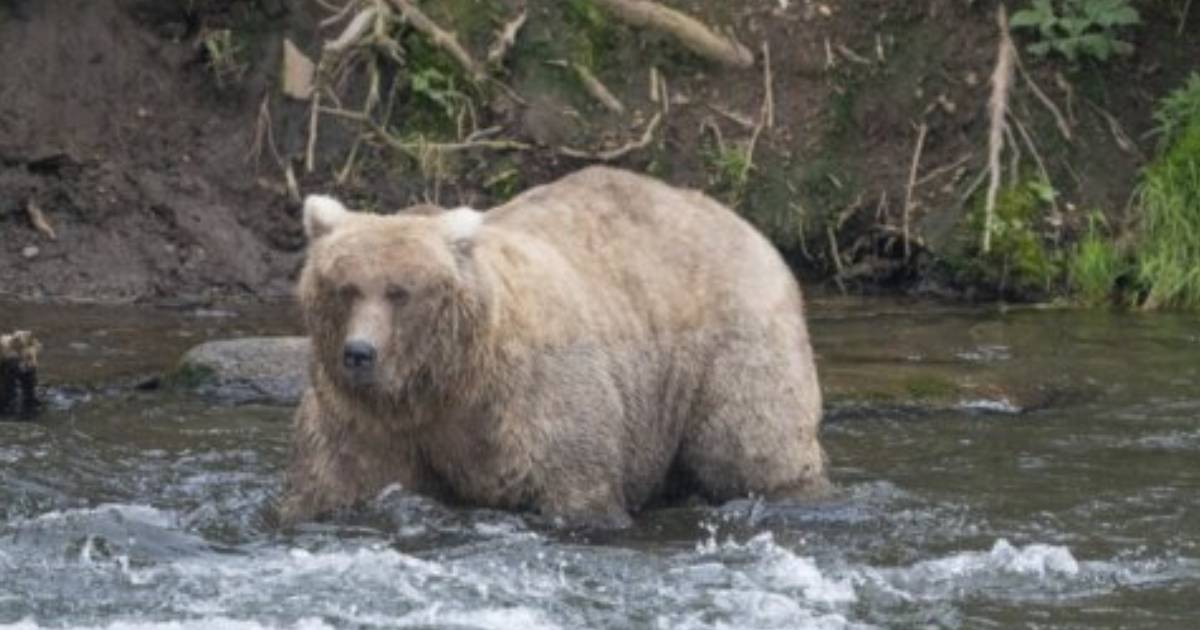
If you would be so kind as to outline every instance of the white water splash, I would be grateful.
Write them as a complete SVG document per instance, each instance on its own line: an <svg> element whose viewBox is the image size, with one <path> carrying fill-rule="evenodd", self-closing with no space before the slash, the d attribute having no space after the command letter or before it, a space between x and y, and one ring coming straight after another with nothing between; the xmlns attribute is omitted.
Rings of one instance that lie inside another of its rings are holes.
<svg viewBox="0 0 1200 630"><path fill-rule="evenodd" d="M132 621L118 621L100 626L71 626L72 630L332 630L333 627L318 619L303 619L291 624L265 625L256 621L241 620L224 617L214 617L182 621L156 622ZM61 627L57 624L44 626L33 620L27 619L14 624L0 625L0 630L39 630Z"/></svg>
<svg viewBox="0 0 1200 630"><path fill-rule="evenodd" d="M860 586L875 585L907 601L957 600L967 594L1004 586L1013 598L1022 599L1068 589L1073 578L1081 575L1081 566L1067 547L1042 544L1032 544L1019 548L1000 538L988 552L966 551L938 559L922 561L905 568L863 569L856 581Z"/></svg>
<svg viewBox="0 0 1200 630"><path fill-rule="evenodd" d="M971 399L960 401L958 405L961 409L988 413L1011 414L1016 414L1021 413L1022 408L1016 405L1006 398L1001 398L995 399Z"/></svg>

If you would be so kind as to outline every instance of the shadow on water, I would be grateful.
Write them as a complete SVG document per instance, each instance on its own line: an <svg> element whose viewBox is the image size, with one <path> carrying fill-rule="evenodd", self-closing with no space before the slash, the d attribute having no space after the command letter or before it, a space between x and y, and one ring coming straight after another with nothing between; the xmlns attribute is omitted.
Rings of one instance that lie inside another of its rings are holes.
<svg viewBox="0 0 1200 630"><path fill-rule="evenodd" d="M126 389L51 408L38 424L0 422L0 627L236 627L704 628L995 627L1191 627L1200 577L1200 321L1193 317L1050 311L999 312L830 301L813 307L812 330L832 411L823 433L839 495L817 503L780 506L749 499L718 507L686 506L648 512L628 531L602 535L552 531L523 516L483 510L456 510L398 492L386 493L361 512L283 533L262 521L284 466L290 409L261 406L217 406L176 394ZM25 307L0 312L0 329L36 326L47 343L46 379L53 383L129 382L169 366L185 348L207 337L294 331L291 321L274 313L210 313Z"/></svg>

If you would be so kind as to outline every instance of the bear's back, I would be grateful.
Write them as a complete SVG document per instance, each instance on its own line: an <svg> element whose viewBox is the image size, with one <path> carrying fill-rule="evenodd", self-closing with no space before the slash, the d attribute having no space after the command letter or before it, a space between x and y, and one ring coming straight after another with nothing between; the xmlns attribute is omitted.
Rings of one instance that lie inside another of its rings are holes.
<svg viewBox="0 0 1200 630"><path fill-rule="evenodd" d="M613 168L596 166L584 169L550 184L535 188L488 212L484 223L534 240L541 246L550 248L583 279L588 291L660 319L684 320L743 315L748 303L772 310L781 303L799 313L801 308L798 286L779 254L760 233L732 211L699 191L675 188L652 178Z"/></svg>

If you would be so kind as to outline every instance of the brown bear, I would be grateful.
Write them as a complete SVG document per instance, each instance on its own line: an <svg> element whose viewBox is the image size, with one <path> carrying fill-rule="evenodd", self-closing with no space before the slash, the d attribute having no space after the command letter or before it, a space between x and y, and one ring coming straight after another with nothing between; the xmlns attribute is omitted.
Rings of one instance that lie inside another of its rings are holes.
<svg viewBox="0 0 1200 630"><path fill-rule="evenodd" d="M810 496L826 487L824 454L818 443L821 398L797 282L769 241L734 213L700 192L677 189L647 177L611 168L590 167L525 193L484 214L468 208L388 216L351 212L330 197L308 197L303 222L311 245L297 290L313 345L311 384L296 412L292 458L279 511L285 524L307 519L373 496L391 484L447 501L508 509L531 509L564 523L597 526L628 525L631 513L667 495L695 492L715 502L756 493L769 497Z"/></svg>
<svg viewBox="0 0 1200 630"><path fill-rule="evenodd" d="M37 397L37 381L38 359L42 345L30 331L16 331L10 334L0 335L0 416L15 414L27 419L33 416L41 404Z"/></svg>

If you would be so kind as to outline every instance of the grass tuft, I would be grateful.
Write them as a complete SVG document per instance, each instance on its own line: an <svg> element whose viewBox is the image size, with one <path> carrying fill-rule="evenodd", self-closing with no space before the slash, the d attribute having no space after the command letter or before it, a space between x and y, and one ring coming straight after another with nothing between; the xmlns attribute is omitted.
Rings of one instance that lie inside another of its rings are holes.
<svg viewBox="0 0 1200 630"><path fill-rule="evenodd" d="M1117 247L1102 229L1103 223L1103 214L1097 213L1090 218L1087 232L1075 247L1068 264L1068 274L1071 289L1077 300L1089 306L1101 305L1111 301L1119 279L1128 272L1130 266Z"/></svg>
<svg viewBox="0 0 1200 630"><path fill-rule="evenodd" d="M1145 308L1175 307L1189 309L1200 309L1200 76L1193 74L1186 85L1165 98L1156 113L1165 149L1144 172L1138 194L1141 223L1140 241L1136 256L1138 280L1146 291Z"/></svg>

